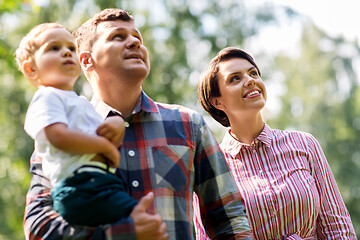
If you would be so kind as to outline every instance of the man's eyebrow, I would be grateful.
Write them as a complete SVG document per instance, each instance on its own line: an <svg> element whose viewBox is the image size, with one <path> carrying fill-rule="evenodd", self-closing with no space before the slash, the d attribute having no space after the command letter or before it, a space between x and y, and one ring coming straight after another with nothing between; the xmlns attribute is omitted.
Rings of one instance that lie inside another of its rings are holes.
<svg viewBox="0 0 360 240"><path fill-rule="evenodd" d="M117 27L113 29L112 32L115 31L122 31L127 30L127 28L121 27ZM131 29L131 31L135 32L140 35L141 35L139 31L138 30L134 28L135 29Z"/></svg>

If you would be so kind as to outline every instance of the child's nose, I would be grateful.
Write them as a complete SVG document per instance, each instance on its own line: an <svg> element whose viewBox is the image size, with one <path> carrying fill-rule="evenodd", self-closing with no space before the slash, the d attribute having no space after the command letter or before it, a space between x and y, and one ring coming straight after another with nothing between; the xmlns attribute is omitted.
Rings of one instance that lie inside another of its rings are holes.
<svg viewBox="0 0 360 240"><path fill-rule="evenodd" d="M65 48L63 55L65 57L71 57L72 56L72 52L69 50L71 49Z"/></svg>

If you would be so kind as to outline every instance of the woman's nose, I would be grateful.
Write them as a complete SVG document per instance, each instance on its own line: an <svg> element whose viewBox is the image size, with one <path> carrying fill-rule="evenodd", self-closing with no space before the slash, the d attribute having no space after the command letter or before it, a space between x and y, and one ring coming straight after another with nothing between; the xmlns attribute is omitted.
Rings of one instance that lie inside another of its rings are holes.
<svg viewBox="0 0 360 240"><path fill-rule="evenodd" d="M250 76L247 75L246 77L245 86L247 87L251 86L255 84L255 79Z"/></svg>

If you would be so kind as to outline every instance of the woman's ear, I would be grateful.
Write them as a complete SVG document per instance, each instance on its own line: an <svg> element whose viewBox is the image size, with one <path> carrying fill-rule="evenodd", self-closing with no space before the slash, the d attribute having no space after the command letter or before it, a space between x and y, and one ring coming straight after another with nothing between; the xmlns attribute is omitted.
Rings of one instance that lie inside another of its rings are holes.
<svg viewBox="0 0 360 240"><path fill-rule="evenodd" d="M88 71L92 70L94 66L93 63L93 59L91 53L92 52L86 51L81 51L79 55L80 63L84 71Z"/></svg>
<svg viewBox="0 0 360 240"><path fill-rule="evenodd" d="M223 110L222 111L226 108L225 107L222 103L218 97L214 98L211 99L211 104L214 105L212 106L219 110Z"/></svg>
<svg viewBox="0 0 360 240"><path fill-rule="evenodd" d="M25 60L22 65L23 75L24 73L25 77L31 80L36 80L38 78L38 74L34 65L33 61L29 60Z"/></svg>

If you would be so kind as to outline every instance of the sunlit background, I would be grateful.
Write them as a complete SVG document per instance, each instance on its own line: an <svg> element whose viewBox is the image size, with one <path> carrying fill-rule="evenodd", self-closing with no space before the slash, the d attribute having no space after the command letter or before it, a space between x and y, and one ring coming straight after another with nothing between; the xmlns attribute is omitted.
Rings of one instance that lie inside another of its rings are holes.
<svg viewBox="0 0 360 240"><path fill-rule="evenodd" d="M358 6L354 0L275 0L271 1L261 0L98 0L14 0L10 1L0 0L0 131L2 135L0 141L0 239L24 239L22 224L26 192L30 182L29 159L33 149L33 141L23 130L23 122L28 104L35 90L24 78L18 70L13 55L22 37L35 25L45 22L59 22L72 31L92 15L104 8L115 7L126 9L134 15L136 25L140 30L150 54L152 72L143 85L147 94L157 101L181 104L197 110L202 113L218 140L221 141L225 129L215 122L201 109L196 96L196 86L201 72L213 56L221 49L228 46L235 46L245 49L254 56L262 72L268 91L268 100L264 115L268 124L273 128L298 130L312 133L320 142L328 159L344 200L351 215L356 232L360 236L360 93L359 85L360 63L360 39ZM90 98L91 90L82 75L76 86L76 92Z"/></svg>

